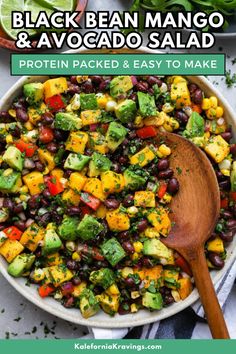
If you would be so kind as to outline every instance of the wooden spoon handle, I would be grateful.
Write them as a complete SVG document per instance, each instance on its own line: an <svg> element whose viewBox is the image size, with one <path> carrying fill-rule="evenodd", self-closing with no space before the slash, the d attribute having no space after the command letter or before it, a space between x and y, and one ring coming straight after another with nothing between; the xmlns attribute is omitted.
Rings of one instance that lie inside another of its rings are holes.
<svg viewBox="0 0 236 354"><path fill-rule="evenodd" d="M196 286L198 290L200 297L213 338L218 339L230 339L229 335L222 311L218 301L217 297L209 272L203 248L201 248L197 255L194 259L189 259L189 263L192 269L193 274Z"/></svg>

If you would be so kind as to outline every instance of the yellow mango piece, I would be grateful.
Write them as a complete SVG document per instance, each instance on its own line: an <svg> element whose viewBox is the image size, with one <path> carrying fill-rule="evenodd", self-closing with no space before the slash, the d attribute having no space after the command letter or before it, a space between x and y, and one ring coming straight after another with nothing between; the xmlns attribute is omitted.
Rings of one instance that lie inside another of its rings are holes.
<svg viewBox="0 0 236 354"><path fill-rule="evenodd" d="M207 250L211 252L219 253L223 253L225 251L224 246L224 244L220 237L216 237L215 239L208 242L207 245Z"/></svg>
<svg viewBox="0 0 236 354"><path fill-rule="evenodd" d="M0 254L5 258L8 263L11 263L15 257L19 255L23 250L24 248L22 244L19 241L15 240L7 239L4 243L0 248Z"/></svg>
<svg viewBox="0 0 236 354"><path fill-rule="evenodd" d="M161 207L148 214L147 219L148 217L148 220L154 227L158 232L164 236L167 236L171 228L171 222L168 215L167 211L163 208Z"/></svg>
<svg viewBox="0 0 236 354"><path fill-rule="evenodd" d="M218 163L222 162L227 156L228 155L230 151L230 147L228 143L219 135L218 135L210 138L205 147L205 149L206 153L210 156Z"/></svg>
<svg viewBox="0 0 236 354"><path fill-rule="evenodd" d="M104 311L105 312L109 314L113 314L117 312L119 307L119 295L109 295L104 292L101 294L96 296L96 297Z"/></svg>
<svg viewBox="0 0 236 354"><path fill-rule="evenodd" d="M120 293L119 289L118 288L117 284L113 283L115 284L112 284L108 289L107 287L106 292L107 294L112 296L113 295L119 295Z"/></svg>
<svg viewBox="0 0 236 354"><path fill-rule="evenodd" d="M103 192L107 194L108 192L108 194L121 192L124 188L125 184L124 178L122 174L118 174L112 171L108 171L101 173L101 179Z"/></svg>
<svg viewBox="0 0 236 354"><path fill-rule="evenodd" d="M178 283L180 287L178 290L178 292L180 296L181 300L183 300L188 297L191 293L193 289L192 283L190 278L183 278L178 280Z"/></svg>
<svg viewBox="0 0 236 354"><path fill-rule="evenodd" d="M33 223L25 230L21 237L20 242L21 244L33 252L35 251L38 246L39 242L43 239L45 235L45 231L44 229L39 227L36 223Z"/></svg>
<svg viewBox="0 0 236 354"><path fill-rule="evenodd" d="M167 281L169 280L167 279L174 280L177 284L177 282L179 278L179 272L167 269L164 269L163 274L164 281L166 281L167 283L165 284L168 288L175 289L178 287L173 283Z"/></svg>
<svg viewBox="0 0 236 354"><path fill-rule="evenodd" d="M46 259L47 265L48 266L55 266L61 264L63 264L63 258L58 252L56 253L55 253L48 255Z"/></svg>
<svg viewBox="0 0 236 354"><path fill-rule="evenodd" d="M108 151L109 150L104 136L101 133L97 132L90 132L89 135L89 140L88 144L89 148L102 154L106 154Z"/></svg>
<svg viewBox="0 0 236 354"><path fill-rule="evenodd" d="M82 173L76 172L72 172L70 176L68 186L74 190L76 192L80 192L83 188L87 180L87 176L86 178Z"/></svg>
<svg viewBox="0 0 236 354"><path fill-rule="evenodd" d="M74 291L73 289L72 295L75 297L79 297L83 291L85 288L86 290L87 284L84 280L83 282L82 282L78 285L74 286Z"/></svg>
<svg viewBox="0 0 236 354"><path fill-rule="evenodd" d="M58 265L49 267L48 269L51 276L53 285L56 287L60 286L63 283L70 280L73 276L73 274L64 264L60 264Z"/></svg>
<svg viewBox="0 0 236 354"><path fill-rule="evenodd" d="M44 185L44 181L43 174L40 172L35 171L23 176L23 180L29 190L31 195L39 194L42 192Z"/></svg>
<svg viewBox="0 0 236 354"><path fill-rule="evenodd" d="M134 272L135 274L137 273L142 281L144 281L144 287L147 288L151 285L149 284L154 281L156 283L160 279L162 278L163 273L163 269L162 265L157 265L151 268L144 268L138 269L140 268L134 268ZM159 285L162 285L163 281L162 283Z"/></svg>
<svg viewBox="0 0 236 354"><path fill-rule="evenodd" d="M104 204L101 204L97 210L96 211L96 217L99 218L104 219L106 217L107 209Z"/></svg>
<svg viewBox="0 0 236 354"><path fill-rule="evenodd" d="M88 193L93 195L95 197L102 201L106 201L105 200L107 196L104 192L102 186L102 182L97 178L88 178L83 188L84 191Z"/></svg>
<svg viewBox="0 0 236 354"><path fill-rule="evenodd" d="M115 210L107 212L106 217L106 219L108 223L109 229L113 231L117 231L119 232L129 230L130 226L130 221L128 215L122 212L118 209Z"/></svg>
<svg viewBox="0 0 236 354"><path fill-rule="evenodd" d="M146 146L146 147L134 155L130 158L130 162L132 165L136 165L136 164L140 166L140 167L144 167L145 166L150 162L156 157L156 155L153 150L150 146Z"/></svg>
<svg viewBox="0 0 236 354"><path fill-rule="evenodd" d="M159 238L160 236L159 232L153 227L149 227L144 231L144 235L149 238Z"/></svg>
<svg viewBox="0 0 236 354"><path fill-rule="evenodd" d="M40 107L38 108L29 107L28 110L29 122L33 124L33 125L37 125L37 124L41 119L42 114L48 111L48 109L45 103L41 103Z"/></svg>
<svg viewBox="0 0 236 354"><path fill-rule="evenodd" d="M101 110L97 109L99 110L88 110L82 111L80 117L82 121L83 126L94 124L98 123L101 115Z"/></svg>
<svg viewBox="0 0 236 354"><path fill-rule="evenodd" d="M80 201L80 195L73 190L72 189L68 189L64 191L62 195L62 200L63 200L72 204L73 205L78 206Z"/></svg>
<svg viewBox="0 0 236 354"><path fill-rule="evenodd" d="M68 88L67 82L66 78L62 77L58 78L52 79L47 80L44 84L44 87L45 99L52 97L52 96L60 94L66 92Z"/></svg>
<svg viewBox="0 0 236 354"><path fill-rule="evenodd" d="M177 109L180 109L186 106L190 106L191 104L190 92L189 92L186 80L184 79L182 80L178 80L180 81L175 80L171 86L171 101L174 101Z"/></svg>
<svg viewBox="0 0 236 354"><path fill-rule="evenodd" d="M64 171L58 168L56 168L52 170L51 173L52 176L58 178L60 180L62 177L63 179Z"/></svg>
<svg viewBox="0 0 236 354"><path fill-rule="evenodd" d="M134 205L137 206L145 208L146 207L155 207L155 195L153 192L149 191L136 191L134 197Z"/></svg>
<svg viewBox="0 0 236 354"><path fill-rule="evenodd" d="M38 149L38 155L40 160L48 169L50 171L54 169L56 165L54 161L54 159L55 155L51 153L48 150L44 149L40 149L42 148Z"/></svg>
<svg viewBox="0 0 236 354"><path fill-rule="evenodd" d="M85 132L79 131L75 131L77 132L71 132L65 145L67 151L68 150L74 152L83 154L87 143L88 141L88 134Z"/></svg>

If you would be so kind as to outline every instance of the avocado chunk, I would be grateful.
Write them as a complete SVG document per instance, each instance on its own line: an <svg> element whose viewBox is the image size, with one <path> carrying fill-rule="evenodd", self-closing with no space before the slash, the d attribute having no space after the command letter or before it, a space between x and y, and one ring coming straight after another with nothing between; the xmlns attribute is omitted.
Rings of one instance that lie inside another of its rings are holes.
<svg viewBox="0 0 236 354"><path fill-rule="evenodd" d="M116 117L123 123L127 123L132 122L135 118L137 110L136 104L133 100L129 99L127 99L123 101L116 106L115 111Z"/></svg>
<svg viewBox="0 0 236 354"><path fill-rule="evenodd" d="M139 109L141 116L146 117L150 116L154 116L157 114L157 110L154 96L152 96L146 93L140 92L138 92L138 97Z"/></svg>
<svg viewBox="0 0 236 354"><path fill-rule="evenodd" d="M24 96L26 97L26 101L32 106L36 106L40 104L43 100L44 96L44 86L42 83L36 82L34 83L29 83L24 85L23 90Z"/></svg>
<svg viewBox="0 0 236 354"><path fill-rule="evenodd" d="M126 256L126 254L124 250L120 244L115 238L111 238L102 245L101 248L104 256L111 265L114 266L122 259Z"/></svg>
<svg viewBox="0 0 236 354"><path fill-rule="evenodd" d="M9 174L6 175L5 171L4 170L0 170L0 191L4 193L16 193L21 185L21 176L20 172L13 171Z"/></svg>
<svg viewBox="0 0 236 354"><path fill-rule="evenodd" d="M232 192L236 192L236 161L234 161L232 165L232 169L230 177L231 186L231 190Z"/></svg>
<svg viewBox="0 0 236 354"><path fill-rule="evenodd" d="M125 187L132 190L136 190L143 186L146 182L147 179L137 174L133 171L129 169L126 169L124 172Z"/></svg>
<svg viewBox="0 0 236 354"><path fill-rule="evenodd" d="M77 239L77 229L79 222L79 221L76 217L72 217L66 216L63 220L61 224L58 229L59 234L62 239L68 241L73 241Z"/></svg>
<svg viewBox="0 0 236 354"><path fill-rule="evenodd" d="M88 318L96 314L99 310L100 309L98 299L97 301L96 297L93 292L89 289L84 289L81 295L80 296L80 300L79 305L82 316L87 319Z"/></svg>
<svg viewBox="0 0 236 354"><path fill-rule="evenodd" d="M23 160L21 152L17 148L13 146L9 146L5 152L2 158L4 162L6 162L9 166L18 171L22 171L23 167Z"/></svg>
<svg viewBox="0 0 236 354"><path fill-rule="evenodd" d="M107 268L101 268L101 269L91 272L89 280L94 284L98 285L104 288L105 290L115 283L115 277L114 273L111 269Z"/></svg>
<svg viewBox="0 0 236 354"><path fill-rule="evenodd" d="M35 260L35 255L22 253L23 254L18 255L9 265L7 269L8 273L12 276L15 277L19 277L24 273L30 269Z"/></svg>
<svg viewBox="0 0 236 354"><path fill-rule="evenodd" d="M62 245L62 243L60 239L55 230L51 229L47 230L46 230L45 236L44 239L44 243L42 249L42 255L46 255L57 252L61 247Z"/></svg>
<svg viewBox="0 0 236 354"><path fill-rule="evenodd" d="M126 128L122 125L116 122L111 122L109 125L106 136L107 145L110 150L115 151L118 147L124 140L126 136L127 132Z"/></svg>
<svg viewBox="0 0 236 354"><path fill-rule="evenodd" d="M204 128L205 128L204 124L204 120L197 112L193 112L190 117L186 126L186 130L184 131L183 135L187 137L187 138L202 137L204 136Z"/></svg>
<svg viewBox="0 0 236 354"><path fill-rule="evenodd" d="M149 239L144 241L143 248L143 254L148 256L152 256L154 258L163 258L168 259L170 258L172 254L171 250L166 247L161 241L155 238L151 239Z"/></svg>
<svg viewBox="0 0 236 354"><path fill-rule="evenodd" d="M66 131L74 131L79 130L82 126L82 121L76 114L72 113L70 113L60 112L56 114L55 119L55 128L60 129Z"/></svg>
<svg viewBox="0 0 236 354"><path fill-rule="evenodd" d="M104 172L110 170L112 163L107 157L97 152L94 152L92 156L92 158L89 164L89 171L88 173L89 177L93 177L97 176L102 172Z"/></svg>
<svg viewBox="0 0 236 354"><path fill-rule="evenodd" d="M87 214L83 217L83 218L81 222L79 224L77 228L77 233L80 238L86 241L87 240L94 239L98 234L104 230L104 228L102 224L98 222L95 218Z"/></svg>
<svg viewBox="0 0 236 354"><path fill-rule="evenodd" d="M96 110L98 108L97 99L95 93L86 94L82 93L81 95L80 93L80 98L81 110Z"/></svg>
<svg viewBox="0 0 236 354"><path fill-rule="evenodd" d="M73 169L71 170L81 171L86 165L89 161L90 161L91 157L77 153L70 153L67 158L64 164L64 168Z"/></svg>
<svg viewBox="0 0 236 354"><path fill-rule="evenodd" d="M124 95L133 88L133 85L132 80L130 76L118 76L114 78L113 78L111 82L110 83L110 93L112 97L116 98L122 95L122 96Z"/></svg>
<svg viewBox="0 0 236 354"><path fill-rule="evenodd" d="M163 300L161 295L158 291L158 293L152 293L147 291L143 296L142 299L142 305L147 308L155 310L161 310L163 307Z"/></svg>

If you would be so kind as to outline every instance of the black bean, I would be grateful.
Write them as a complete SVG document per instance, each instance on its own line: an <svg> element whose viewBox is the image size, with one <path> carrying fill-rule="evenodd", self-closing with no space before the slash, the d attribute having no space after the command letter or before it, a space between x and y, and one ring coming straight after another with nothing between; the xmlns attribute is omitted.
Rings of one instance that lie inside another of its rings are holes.
<svg viewBox="0 0 236 354"><path fill-rule="evenodd" d="M120 203L118 200L114 199L106 199L104 203L105 206L109 209L117 209L119 207Z"/></svg>
<svg viewBox="0 0 236 354"><path fill-rule="evenodd" d="M216 171L216 176L218 181L224 181L225 180L225 176L219 171Z"/></svg>
<svg viewBox="0 0 236 354"><path fill-rule="evenodd" d="M185 112L178 110L180 111L176 111L175 116L181 123L186 124L187 124L187 123L189 119L188 115L184 113Z"/></svg>
<svg viewBox="0 0 236 354"><path fill-rule="evenodd" d="M12 211L14 208L14 201L13 203L12 199L8 198L4 198L3 203L3 207L9 209L7 210Z"/></svg>
<svg viewBox="0 0 236 354"><path fill-rule="evenodd" d="M135 287L136 283L135 285L135 281L133 277L128 277L124 279L124 281L127 287Z"/></svg>
<svg viewBox="0 0 236 354"><path fill-rule="evenodd" d="M147 80L148 84L152 86L156 84L160 87L162 86L162 82L161 79L158 78L154 76L149 76Z"/></svg>
<svg viewBox="0 0 236 354"><path fill-rule="evenodd" d="M67 214L71 216L78 215L80 215L81 211L79 207L77 206L71 206L67 208Z"/></svg>
<svg viewBox="0 0 236 354"><path fill-rule="evenodd" d="M236 154L236 144L232 144L230 147L230 152L235 158Z"/></svg>
<svg viewBox="0 0 236 354"><path fill-rule="evenodd" d="M43 193L44 198L49 199L51 199L51 194L47 188L45 190L44 188L42 195Z"/></svg>
<svg viewBox="0 0 236 354"><path fill-rule="evenodd" d="M17 214L18 214L24 211L24 207L22 203L18 203L20 204L15 205L13 209L13 212Z"/></svg>
<svg viewBox="0 0 236 354"><path fill-rule="evenodd" d="M128 158L124 156L119 157L119 160L118 160L120 164L122 164L123 165L128 163Z"/></svg>
<svg viewBox="0 0 236 354"><path fill-rule="evenodd" d="M226 228L229 230L236 230L236 220L234 219L230 219L226 221Z"/></svg>
<svg viewBox="0 0 236 354"><path fill-rule="evenodd" d="M105 91L109 89L110 83L111 80L107 79L105 80L103 80L99 85L99 91Z"/></svg>
<svg viewBox="0 0 236 354"><path fill-rule="evenodd" d="M123 201L123 205L124 207L128 207L133 206L134 202L134 196L130 194L126 196Z"/></svg>
<svg viewBox="0 0 236 354"><path fill-rule="evenodd" d="M158 177L162 179L167 179L172 177L174 172L173 171L172 169L168 168L168 169L164 171L160 171L158 174Z"/></svg>
<svg viewBox="0 0 236 354"><path fill-rule="evenodd" d="M72 279L72 283L75 285L77 285L81 284L82 280L81 281L80 277L76 276Z"/></svg>
<svg viewBox="0 0 236 354"><path fill-rule="evenodd" d="M4 123L9 122L7 121L11 121L11 117L9 113L6 111L0 111L0 121Z"/></svg>
<svg viewBox="0 0 236 354"><path fill-rule="evenodd" d="M58 214L58 212L54 210L54 211L51 212L51 216L53 221L57 224L60 224L62 222L63 216Z"/></svg>
<svg viewBox="0 0 236 354"><path fill-rule="evenodd" d="M164 296L163 300L165 305L169 305L175 302L175 301L172 295L168 295Z"/></svg>
<svg viewBox="0 0 236 354"><path fill-rule="evenodd" d="M135 252L135 251L134 247L130 241L126 241L122 243L122 247L125 248L123 249L129 253L131 253L131 254Z"/></svg>
<svg viewBox="0 0 236 354"><path fill-rule="evenodd" d="M51 141L48 145L47 143L47 150L52 153L56 153L58 149L58 147L56 143L52 142Z"/></svg>
<svg viewBox="0 0 236 354"><path fill-rule="evenodd" d="M130 311L130 305L127 303L121 303L118 310L119 315L125 315L129 313Z"/></svg>
<svg viewBox="0 0 236 354"><path fill-rule="evenodd" d="M139 91L143 92L147 92L149 88L149 86L147 82L141 81L136 84L136 89Z"/></svg>
<svg viewBox="0 0 236 354"><path fill-rule="evenodd" d="M121 166L118 162L114 162L112 165L112 170L117 173L121 172Z"/></svg>
<svg viewBox="0 0 236 354"><path fill-rule="evenodd" d="M35 169L40 172L43 172L45 168L45 167L40 161L36 161L35 164Z"/></svg>
<svg viewBox="0 0 236 354"><path fill-rule="evenodd" d="M231 187L230 180L228 179L220 182L219 183L220 190L221 189L225 191L229 191Z"/></svg>
<svg viewBox="0 0 236 354"><path fill-rule="evenodd" d="M142 263L144 267L151 268L153 267L153 263L152 260L147 257L145 257L142 259Z"/></svg>
<svg viewBox="0 0 236 354"><path fill-rule="evenodd" d="M64 173L65 178L67 178L68 179L73 171L68 169L66 169Z"/></svg>
<svg viewBox="0 0 236 354"><path fill-rule="evenodd" d="M232 242L234 236L233 231L230 231L226 232L221 232L219 235L221 239L225 242Z"/></svg>
<svg viewBox="0 0 236 354"><path fill-rule="evenodd" d="M19 121L24 123L28 121L29 118L27 113L26 110L25 110L22 108L17 108L16 111L16 116Z"/></svg>
<svg viewBox="0 0 236 354"><path fill-rule="evenodd" d="M228 142L230 142L230 141L232 138L232 133L230 132L225 132L221 134L221 137Z"/></svg>
<svg viewBox="0 0 236 354"><path fill-rule="evenodd" d="M159 160L156 166L158 167L156 168L160 171L164 171L168 169L169 167L169 163L168 159L164 158L160 160Z"/></svg>
<svg viewBox="0 0 236 354"><path fill-rule="evenodd" d="M50 125L54 122L54 118L52 113L48 112L46 112L42 114L41 119L41 123L44 125Z"/></svg>
<svg viewBox="0 0 236 354"><path fill-rule="evenodd" d="M188 85L188 89L189 89L191 96L198 88L198 86L196 84L192 83Z"/></svg>
<svg viewBox="0 0 236 354"><path fill-rule="evenodd" d="M94 75L95 76L90 76L90 78L92 81L93 82L96 84L100 84L103 80L102 76Z"/></svg>
<svg viewBox="0 0 236 354"><path fill-rule="evenodd" d="M222 260L220 256L217 254L213 252L210 252L208 255L208 257L210 261L213 265L214 266L219 269L223 268L224 266L224 260Z"/></svg>
<svg viewBox="0 0 236 354"><path fill-rule="evenodd" d="M122 240L127 240L129 237L130 236L129 231L125 231L118 233L118 238Z"/></svg>
<svg viewBox="0 0 236 354"><path fill-rule="evenodd" d="M48 212L42 215L43 216L38 217L39 222L42 226L46 226L51 220L51 214Z"/></svg>
<svg viewBox="0 0 236 354"><path fill-rule="evenodd" d="M233 213L227 210L223 210L221 213L221 217L227 220L229 219L233 219Z"/></svg>
<svg viewBox="0 0 236 354"><path fill-rule="evenodd" d="M193 102L196 104L201 104L203 100L203 93L201 89L196 89L193 94L192 97Z"/></svg>
<svg viewBox="0 0 236 354"><path fill-rule="evenodd" d="M129 132L128 135L128 139L132 140L132 139L136 138L137 135L135 130L133 130Z"/></svg>
<svg viewBox="0 0 236 354"><path fill-rule="evenodd" d="M81 86L81 90L86 93L93 93L94 91L94 87L91 81L85 81Z"/></svg>
<svg viewBox="0 0 236 354"><path fill-rule="evenodd" d="M75 76L71 76L70 78L70 82L74 84L78 84L77 79L77 77Z"/></svg>
<svg viewBox="0 0 236 354"><path fill-rule="evenodd" d="M137 100L138 98L136 93L132 93L129 97L129 99L134 100L132 101L137 102Z"/></svg>
<svg viewBox="0 0 236 354"><path fill-rule="evenodd" d="M172 178L168 181L167 190L168 192L173 195L177 193L179 189L179 183L177 179L176 178Z"/></svg>
<svg viewBox="0 0 236 354"><path fill-rule="evenodd" d="M137 224L137 228L139 232L143 232L148 226L148 223L146 219L144 219L140 220Z"/></svg>
<svg viewBox="0 0 236 354"><path fill-rule="evenodd" d="M34 194L36 195L31 196L27 203L28 203L29 208L32 209L37 209L39 207L41 199L41 196L38 194Z"/></svg>
<svg viewBox="0 0 236 354"><path fill-rule="evenodd" d="M77 93L80 93L81 91L80 86L79 88L78 84L73 84L71 82L68 86L68 88L67 93L71 95L73 95Z"/></svg>
<svg viewBox="0 0 236 354"><path fill-rule="evenodd" d="M21 132L20 128L16 125L12 131L11 130L11 135L17 138L19 138L21 134Z"/></svg>
<svg viewBox="0 0 236 354"><path fill-rule="evenodd" d="M73 270L77 270L78 268L79 263L74 260L68 260L66 264L68 269Z"/></svg>
<svg viewBox="0 0 236 354"><path fill-rule="evenodd" d="M14 222L14 226L15 226L22 231L25 231L26 227L27 229L25 222L21 220L16 221Z"/></svg>
<svg viewBox="0 0 236 354"><path fill-rule="evenodd" d="M60 141L64 141L66 140L68 135L67 132L63 131L59 129L54 129L54 137L57 141L62 142Z"/></svg>

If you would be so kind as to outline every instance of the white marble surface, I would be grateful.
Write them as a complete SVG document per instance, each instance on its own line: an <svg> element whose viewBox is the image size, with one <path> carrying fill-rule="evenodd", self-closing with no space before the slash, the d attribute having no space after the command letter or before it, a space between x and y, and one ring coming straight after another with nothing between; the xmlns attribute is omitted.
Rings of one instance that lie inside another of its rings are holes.
<svg viewBox="0 0 236 354"><path fill-rule="evenodd" d="M27 301L12 288L0 274L0 338L4 338L10 336L10 338L56 338L78 338L87 332L87 329L67 322L48 314ZM0 48L0 97L11 87L13 83L17 81L18 77L11 77L9 68L10 62L10 52ZM236 72L236 64L232 65L232 61L236 56L236 40L231 39L230 41L225 40L217 40L215 47L210 51L216 53L220 51L227 55L227 70L231 69L232 72ZM111 3L113 10L121 10L128 7L127 6L130 1L124 0L95 0L97 1L89 0L87 10L104 10L111 9ZM236 88L226 88L224 77L211 77L210 79L226 97L234 109L236 109ZM63 50L67 50L66 46Z"/></svg>

